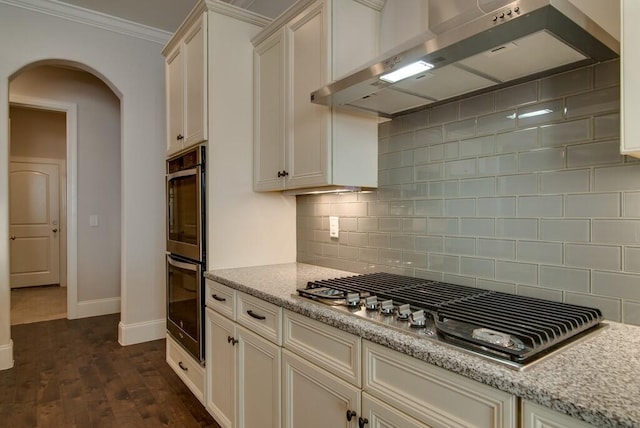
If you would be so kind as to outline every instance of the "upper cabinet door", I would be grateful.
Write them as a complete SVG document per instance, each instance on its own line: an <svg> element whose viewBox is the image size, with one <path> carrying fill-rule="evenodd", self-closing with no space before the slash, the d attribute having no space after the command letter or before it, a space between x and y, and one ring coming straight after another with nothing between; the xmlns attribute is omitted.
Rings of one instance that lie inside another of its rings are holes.
<svg viewBox="0 0 640 428"><path fill-rule="evenodd" d="M284 188L285 154L285 74L286 70L285 33L282 28L256 47L254 53L254 187L257 191L280 190Z"/></svg>
<svg viewBox="0 0 640 428"><path fill-rule="evenodd" d="M638 100L640 96L640 81L634 76L640 66L640 54L637 47L637 42L640 38L640 28L637 23L640 18L640 3L636 0L622 0L621 6L622 10L621 15L622 19L621 59L621 153L640 158L640 123L637 119L640 114L640 104Z"/></svg>
<svg viewBox="0 0 640 428"><path fill-rule="evenodd" d="M327 143L330 130L330 107L310 103L310 93L328 83L329 67L327 9L327 3L319 0L293 20L288 27L291 57L290 66L289 105L291 121L289 140L286 154L288 167L287 188L295 188L328 184L330 173L328 159L330 155L330 147Z"/></svg>
<svg viewBox="0 0 640 428"><path fill-rule="evenodd" d="M186 35L183 46L185 67L184 94L184 143L185 147L198 143L207 139L207 129L208 83L206 42L207 30L206 13Z"/></svg>
<svg viewBox="0 0 640 428"><path fill-rule="evenodd" d="M176 46L173 52L166 57L167 108L167 156L190 146L200 143L208 138L207 126L208 122L208 90L207 19L207 14L205 13L197 20Z"/></svg>
<svg viewBox="0 0 640 428"><path fill-rule="evenodd" d="M183 146L183 140L179 137L182 135L183 125L183 56L184 56L179 46L172 54L167 57L166 64L167 98L167 154L169 155L177 152L181 150Z"/></svg>

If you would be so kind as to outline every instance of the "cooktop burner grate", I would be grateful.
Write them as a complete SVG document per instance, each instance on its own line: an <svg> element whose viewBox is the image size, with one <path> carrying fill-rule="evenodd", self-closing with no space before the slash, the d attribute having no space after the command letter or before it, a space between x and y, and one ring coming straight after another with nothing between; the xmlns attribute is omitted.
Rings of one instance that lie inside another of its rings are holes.
<svg viewBox="0 0 640 428"><path fill-rule="evenodd" d="M344 298L349 293L359 293L361 299L374 294L379 301L391 299L397 305L409 303L413 311L421 309L431 314L437 333L452 342L484 352L491 351L516 362L524 362L599 325L603 319L601 310L528 297L386 273L374 273L348 277L309 282L306 288L297 290L300 295L321 300L329 296L333 299Z"/></svg>

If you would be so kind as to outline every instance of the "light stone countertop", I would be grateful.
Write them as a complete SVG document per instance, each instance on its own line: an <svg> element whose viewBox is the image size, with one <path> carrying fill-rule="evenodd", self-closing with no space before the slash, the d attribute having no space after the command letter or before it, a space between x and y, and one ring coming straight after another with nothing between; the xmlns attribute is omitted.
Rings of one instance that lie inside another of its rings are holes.
<svg viewBox="0 0 640 428"><path fill-rule="evenodd" d="M207 271L206 277L238 290L369 340L525 399L569 415L598 427L640 427L640 328L607 321L608 327L583 341L576 343L522 371L513 370L482 358L433 341L402 333L312 302L293 297L297 288L306 286L308 281L346 276L354 273L298 263Z"/></svg>

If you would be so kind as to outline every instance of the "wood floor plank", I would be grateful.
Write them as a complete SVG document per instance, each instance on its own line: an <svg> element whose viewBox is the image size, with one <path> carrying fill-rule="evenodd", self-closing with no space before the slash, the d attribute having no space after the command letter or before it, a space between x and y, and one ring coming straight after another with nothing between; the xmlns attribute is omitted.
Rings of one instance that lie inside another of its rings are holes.
<svg viewBox="0 0 640 428"><path fill-rule="evenodd" d="M165 341L161 340L123 347L117 343L118 314L79 320L58 320L12 326L12 335L16 363L13 369L0 371L0 427L21 428L25 427L96 428L124 427L143 428L170 427L182 428L199 427L220 428L204 408L165 362Z"/></svg>

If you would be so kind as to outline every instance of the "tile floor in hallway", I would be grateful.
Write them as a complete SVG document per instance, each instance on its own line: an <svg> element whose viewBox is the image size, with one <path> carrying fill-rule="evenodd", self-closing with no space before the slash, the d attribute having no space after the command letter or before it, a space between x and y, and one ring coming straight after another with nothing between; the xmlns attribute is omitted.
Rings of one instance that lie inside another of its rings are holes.
<svg viewBox="0 0 640 428"><path fill-rule="evenodd" d="M16 325L58 319L67 317L67 287L49 286L15 288L11 290L11 325Z"/></svg>

